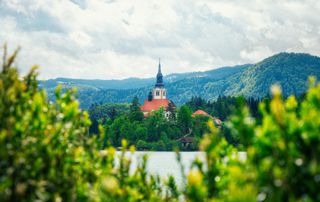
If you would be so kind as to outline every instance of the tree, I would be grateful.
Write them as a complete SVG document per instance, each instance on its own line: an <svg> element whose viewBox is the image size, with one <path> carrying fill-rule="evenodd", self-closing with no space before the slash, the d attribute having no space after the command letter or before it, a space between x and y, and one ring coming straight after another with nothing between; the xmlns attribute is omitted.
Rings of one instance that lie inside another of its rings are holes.
<svg viewBox="0 0 320 202"><path fill-rule="evenodd" d="M131 104L130 107L129 119L132 121L142 121L144 118L144 116L141 110L140 111L140 106L138 97L136 95L133 99Z"/></svg>
<svg viewBox="0 0 320 202"><path fill-rule="evenodd" d="M99 123L94 117L89 128L89 133L92 134L99 134L99 127L98 129L99 125Z"/></svg>
<svg viewBox="0 0 320 202"><path fill-rule="evenodd" d="M146 122L145 120L145 125L148 130L148 141L152 142L155 141L159 141L161 132L166 130L168 125L168 122L164 115L164 111L163 108L161 108L157 111L153 111L151 115L152 116L147 117Z"/></svg>
<svg viewBox="0 0 320 202"><path fill-rule="evenodd" d="M119 116L121 117L117 117L111 124L112 125L107 125L105 126L106 130L106 137L107 141L111 142L113 146L119 146L121 145L121 141L124 137L125 134L121 133L122 132L121 129L124 124L125 126L128 121L126 117L124 116Z"/></svg>
<svg viewBox="0 0 320 202"><path fill-rule="evenodd" d="M170 112L169 117L169 121L173 123L175 123L177 118L176 109L175 105L173 104L175 103L169 102L167 110Z"/></svg>
<svg viewBox="0 0 320 202"><path fill-rule="evenodd" d="M191 109L186 105L182 105L184 106L181 106L179 112L178 111L177 123L181 130L183 134L185 134L189 133L192 126L192 116L191 118L192 113Z"/></svg>
<svg viewBox="0 0 320 202"><path fill-rule="evenodd" d="M193 122L192 127L192 132L193 136L196 136L201 138L203 135L209 132L208 124L207 124L209 120L209 117L198 115L199 116L195 116L192 121Z"/></svg>
<svg viewBox="0 0 320 202"><path fill-rule="evenodd" d="M137 143L137 141L142 140L144 140L144 142L147 138L147 128L144 127L140 125L139 124L136 128L135 132L136 136L135 143Z"/></svg>
<svg viewBox="0 0 320 202"><path fill-rule="evenodd" d="M207 108L207 104L206 100L205 100L199 96L192 96L192 98L185 104L187 105L191 108L189 109L192 109L192 111L195 111L199 109L205 110L206 106Z"/></svg>
<svg viewBox="0 0 320 202"><path fill-rule="evenodd" d="M112 107L109 113L109 116L111 120L113 120L118 116L118 112L115 107Z"/></svg>
<svg viewBox="0 0 320 202"><path fill-rule="evenodd" d="M90 120L93 122L95 120L103 124L107 121L111 119L112 121L119 116L129 112L129 104L123 103L107 103L100 105L96 104L92 105L89 110Z"/></svg>

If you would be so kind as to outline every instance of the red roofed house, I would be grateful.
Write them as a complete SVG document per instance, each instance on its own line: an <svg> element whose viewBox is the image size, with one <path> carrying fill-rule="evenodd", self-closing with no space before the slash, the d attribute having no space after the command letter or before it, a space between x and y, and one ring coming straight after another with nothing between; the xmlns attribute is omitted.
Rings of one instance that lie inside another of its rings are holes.
<svg viewBox="0 0 320 202"><path fill-rule="evenodd" d="M206 112L202 110L199 110L195 111L192 115L192 117L200 116L204 116L208 117L213 120L216 125L221 126L222 122L221 120L217 118L212 116Z"/></svg>
<svg viewBox="0 0 320 202"><path fill-rule="evenodd" d="M202 110L199 110L195 111L192 115L192 117L194 117L198 115L202 115L207 117L214 118L206 112Z"/></svg>
<svg viewBox="0 0 320 202"><path fill-rule="evenodd" d="M160 109L162 106L165 111L165 116L169 118L170 112L169 108L170 108L174 109L175 107L173 103L166 97L167 95L165 87L164 89L163 76L161 72L161 66L160 61L159 59L159 64L155 87L154 87L152 91L149 92L148 99L145 100L143 105L140 108L142 112L143 112L145 117L149 116L152 111L156 111Z"/></svg>

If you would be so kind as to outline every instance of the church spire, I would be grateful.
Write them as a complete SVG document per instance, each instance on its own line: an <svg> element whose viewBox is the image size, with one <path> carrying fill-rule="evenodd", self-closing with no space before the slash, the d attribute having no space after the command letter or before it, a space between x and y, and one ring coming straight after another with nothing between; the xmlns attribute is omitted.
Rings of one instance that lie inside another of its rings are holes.
<svg viewBox="0 0 320 202"><path fill-rule="evenodd" d="M161 75L161 62L159 57L159 60L158 71L158 75L160 73Z"/></svg>
<svg viewBox="0 0 320 202"><path fill-rule="evenodd" d="M163 76L161 72L161 66L160 57L159 60L158 72L157 74L155 87L164 87L163 78Z"/></svg>

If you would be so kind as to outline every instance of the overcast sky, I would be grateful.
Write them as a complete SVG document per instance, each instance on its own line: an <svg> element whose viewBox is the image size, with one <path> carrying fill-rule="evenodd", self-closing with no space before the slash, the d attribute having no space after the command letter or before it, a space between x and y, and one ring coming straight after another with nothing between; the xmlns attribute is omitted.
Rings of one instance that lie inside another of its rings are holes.
<svg viewBox="0 0 320 202"><path fill-rule="evenodd" d="M0 44L7 42L11 50L18 46L22 48L17 63L22 73L27 72L31 65L36 64L41 65L40 74L41 79L61 77L96 79L119 79L129 77L147 77L154 76L157 70L158 57L162 60L163 74L178 72L201 71L223 66L257 62L262 59L282 51L293 52L304 52L320 56L320 0L262 0L258 1L240 0L104 0L0 0Z"/></svg>

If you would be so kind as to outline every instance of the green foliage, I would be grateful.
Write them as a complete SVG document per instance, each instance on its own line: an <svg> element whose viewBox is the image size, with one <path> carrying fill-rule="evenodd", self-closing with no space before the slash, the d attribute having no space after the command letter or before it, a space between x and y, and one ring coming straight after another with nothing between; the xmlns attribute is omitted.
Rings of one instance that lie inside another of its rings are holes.
<svg viewBox="0 0 320 202"><path fill-rule="evenodd" d="M35 72L36 66L31 71L23 80L19 80L18 71L10 66L15 55L4 64L3 69L0 75L0 115L1 119L0 128L0 157L1 161L0 168L0 177L1 181L0 192L0 197L1 201L16 201L21 200L32 201L36 200L45 201L61 198L72 201L88 199L89 182L97 179L97 172L100 168L98 163L102 161L94 154L95 150L90 147L98 148L97 141L86 138L85 135L88 131L88 127L90 123L87 113L81 112L78 108L78 103L75 99L72 91L61 96L58 88L56 92L56 104L48 104L44 91L39 91ZM97 167L97 170L85 169L80 169L88 166L86 160L89 157L92 161L92 167Z"/></svg>
<svg viewBox="0 0 320 202"><path fill-rule="evenodd" d="M219 131L211 124L211 133L202 140L201 148L206 152L207 170L202 161L198 160L194 162L195 171L191 172L188 178L189 182L185 191L186 196L189 201L206 201L210 199L218 201L320 201L320 195L318 189L320 182L320 167L318 163L320 159L320 152L319 148L320 138L320 84L315 85L315 79L311 78L311 86L300 106L293 95L284 101L278 86L272 87L273 99L269 102L261 103L260 108L262 115L262 122L255 121L251 116L247 107L240 108L237 113L232 116L229 122L231 133L239 138L239 148L226 143L226 139L219 135ZM241 154L246 154L246 158L241 158Z"/></svg>
<svg viewBox="0 0 320 202"><path fill-rule="evenodd" d="M211 115L218 118L222 120L226 120L230 114L232 114L237 108L241 108L245 103L249 108L251 113L255 118L259 118L258 107L258 106L261 101L260 99L248 98L242 97L220 96L216 100L212 101L207 101L204 99L198 96L193 96L186 104L194 111L195 111L200 109L205 111Z"/></svg>
<svg viewBox="0 0 320 202"><path fill-rule="evenodd" d="M246 133L246 137L241 140L241 144L245 146L248 154L248 161L247 172L251 172L254 176L258 193L266 197L270 201L315 200L320 200L320 196L317 188L320 184L319 176L320 172L320 168L318 163L320 159L320 151L318 146L320 142L320 121L319 117L320 111L320 84L316 85L314 79L312 79L311 86L299 109L295 97L291 96L285 101L281 98L281 92L279 87L275 86L272 90L274 97L268 107L265 103L260 104L260 109L263 115L262 123L256 123L252 121L248 121L248 115L242 112L242 126L239 126L239 121L234 121L235 117L231 120L234 128L247 128ZM245 134L243 130L240 134Z"/></svg>
<svg viewBox="0 0 320 202"><path fill-rule="evenodd" d="M101 105L95 104L91 105L88 111L90 116L90 119L93 120L98 120L96 121L102 120L102 122L104 122L110 119L113 120L118 116L124 113L125 113L129 112L130 108L130 105L125 103L126 104L114 103L107 103Z"/></svg>
<svg viewBox="0 0 320 202"><path fill-rule="evenodd" d="M177 120L177 122L182 131L183 134L186 134L190 132L190 128L192 127L192 116L191 118L192 113L191 109L186 105L182 105L178 113Z"/></svg>
<svg viewBox="0 0 320 202"><path fill-rule="evenodd" d="M107 137L107 141L116 146L120 146L121 140L123 139L127 139L130 145L136 145L139 150L143 150L172 151L178 144L177 140L181 135L180 129L171 119L167 119L164 115L164 110L162 109L153 112L152 116L140 120L140 116L137 116L137 114L143 114L138 107L136 110L133 110L127 114L123 114L119 116L113 121L111 120L104 125ZM138 120L133 120L137 117L139 117Z"/></svg>
<svg viewBox="0 0 320 202"><path fill-rule="evenodd" d="M129 117L130 121L139 121L141 122L144 118L144 116L141 110L140 111L140 106L138 97L136 96L135 96L132 101L131 105L130 106L130 112Z"/></svg>
<svg viewBox="0 0 320 202"><path fill-rule="evenodd" d="M135 201L161 201L165 198L169 201L177 201L171 197L177 195L169 190L176 190L172 183L168 184L167 192L160 190L160 181L158 177L149 175L146 171L146 159L142 160L135 172L129 175L130 161L125 155L127 144L123 141L123 149L119 158L114 148L109 147L102 151L102 139L96 139L100 136L91 137L87 135L90 122L87 113L80 110L72 90L62 95L60 87L55 91L56 103L49 103L44 91L38 89L36 67L22 79L19 79L18 71L12 66L16 53L6 61L6 57L0 75L0 197L0 201ZM116 159L119 165L115 166Z"/></svg>
<svg viewBox="0 0 320 202"><path fill-rule="evenodd" d="M227 106L230 102L229 113L236 107L237 98L225 97L220 98L215 102L207 102L199 97L193 97L187 105L181 106L178 110L172 106L167 109L171 112L169 117L164 116L165 112L163 108L153 112L151 116L144 118L139 105L137 97L136 96L133 100L128 112L124 111L122 113L118 113L113 119L109 118L107 122L100 119L99 122L92 118L92 124L90 127L90 132L96 134L98 129L98 122L104 125L107 137L106 141L115 146L120 146L122 138L128 139L129 144L137 145L138 141L140 140L144 142L144 144L139 144L137 148L140 150L155 150L159 151L166 150L172 151L176 146L183 150L198 150L200 140L205 133L209 131L207 124L209 118L204 116L191 117L192 112L189 106L191 106L194 110L198 109L215 110L224 111L222 105ZM187 146L183 146L179 141L181 137L186 135L194 139L193 143ZM89 111L91 113L97 111L96 108L100 108L100 104ZM224 136L230 136L229 132L227 133L223 127ZM257 108L258 101L254 100L254 108ZM230 142L235 141L229 137L228 141ZM245 102L249 105L251 98ZM122 104L114 104L118 106Z"/></svg>
<svg viewBox="0 0 320 202"><path fill-rule="evenodd" d="M162 107L157 111L155 111L149 116L141 120L140 114L142 114L137 104L132 104L130 112L119 116L114 120L110 120L104 125L106 133L106 137L108 142L115 146L120 146L121 140L123 139L127 139L130 145L136 145L139 150L173 151L175 148L179 147L183 150L198 150L199 140L208 131L207 122L209 117L199 116L193 118L191 115L192 112L188 106L182 106L178 112L174 111L177 115L173 116L165 117L165 112ZM183 147L179 140L184 135L192 136L194 140L193 144L187 147ZM135 103L137 103L137 98L135 98Z"/></svg>
<svg viewBox="0 0 320 202"><path fill-rule="evenodd" d="M104 124L108 121L112 121L117 117L125 113L129 112L129 107L131 107L127 104L111 103L105 103L107 104L100 105L96 104L92 104L88 110L90 119L92 123L90 126L89 131L90 134L98 134L99 132L99 124Z"/></svg>
<svg viewBox="0 0 320 202"><path fill-rule="evenodd" d="M209 117L203 116L195 116L192 120L192 134L193 136L202 138L203 135L209 132L208 124L207 124L209 120Z"/></svg>

